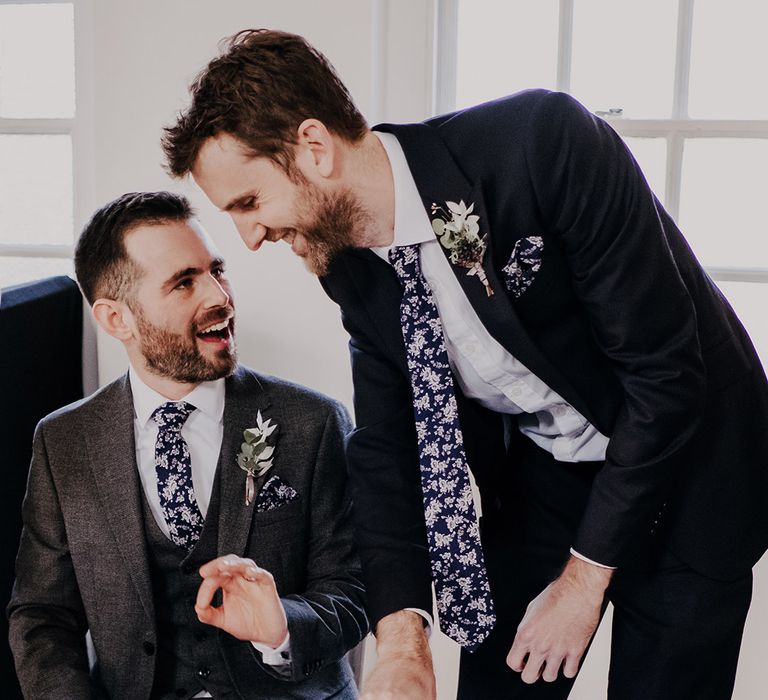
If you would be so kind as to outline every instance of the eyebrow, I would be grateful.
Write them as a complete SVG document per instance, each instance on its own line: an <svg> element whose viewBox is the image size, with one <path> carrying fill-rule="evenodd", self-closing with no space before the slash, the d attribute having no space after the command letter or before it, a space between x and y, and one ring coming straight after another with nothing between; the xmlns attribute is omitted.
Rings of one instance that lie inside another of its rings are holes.
<svg viewBox="0 0 768 700"><path fill-rule="evenodd" d="M216 258L211 261L208 271L195 267L190 267L179 270L166 280L162 287L166 288L174 286L177 282L186 277L190 277L197 276L213 269L224 266L224 260L221 258Z"/></svg>
<svg viewBox="0 0 768 700"><path fill-rule="evenodd" d="M258 201L259 194L258 191L251 191L244 194L240 195L233 199L219 211L228 212L237 207L244 200L253 197Z"/></svg>

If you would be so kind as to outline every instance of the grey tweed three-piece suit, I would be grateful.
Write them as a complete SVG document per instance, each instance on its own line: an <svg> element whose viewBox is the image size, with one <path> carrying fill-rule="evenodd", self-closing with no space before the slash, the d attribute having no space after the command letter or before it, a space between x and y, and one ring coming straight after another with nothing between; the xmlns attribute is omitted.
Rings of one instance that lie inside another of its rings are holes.
<svg viewBox="0 0 768 700"><path fill-rule="evenodd" d="M38 425L23 516L24 526L17 563L17 578L9 609L10 639L23 692L29 699L109 697L130 700L167 696L156 689L162 667L160 620L164 619L153 574L155 557L144 498L136 467L132 396L127 375L84 400L51 414ZM296 385L240 368L226 382L224 433L211 503L201 542L207 535L211 557L230 553L251 558L273 575L288 618L292 659L287 675L265 664L250 644L203 624L192 652L201 654L206 647L228 689L222 697L259 698L356 698L356 687L344 654L361 640L368 630L357 558L353 549L342 442L351 425L341 405ZM294 489L299 498L264 511L245 504L245 474L235 463L245 429L255 426L257 411L280 426L271 473ZM192 554L178 575L181 589L193 592L201 582ZM89 630L93 645L90 664L85 640Z"/></svg>

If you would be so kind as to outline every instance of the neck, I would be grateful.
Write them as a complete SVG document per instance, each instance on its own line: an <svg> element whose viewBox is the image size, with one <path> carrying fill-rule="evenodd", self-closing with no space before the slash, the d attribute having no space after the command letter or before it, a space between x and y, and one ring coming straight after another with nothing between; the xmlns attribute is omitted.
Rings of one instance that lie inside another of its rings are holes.
<svg viewBox="0 0 768 700"><path fill-rule="evenodd" d="M355 194L370 217L370 224L361 235L361 240L356 241L356 247L366 248L392 245L394 237L395 205L394 196L394 183L391 165L383 145L373 132L369 131L350 155L350 183Z"/></svg>
<svg viewBox="0 0 768 700"><path fill-rule="evenodd" d="M184 398L196 388L201 382L189 383L179 382L175 380L155 374L147 367L143 357L138 358L132 358L131 366L141 380L148 386L162 396L172 401L178 401Z"/></svg>

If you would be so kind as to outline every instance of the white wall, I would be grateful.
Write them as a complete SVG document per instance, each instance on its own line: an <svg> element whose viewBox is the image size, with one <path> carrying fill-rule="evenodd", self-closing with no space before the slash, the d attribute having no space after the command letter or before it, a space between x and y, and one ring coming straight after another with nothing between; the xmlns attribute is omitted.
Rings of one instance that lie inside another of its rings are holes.
<svg viewBox="0 0 768 700"><path fill-rule="evenodd" d="M257 254L247 253L228 218L217 212L193 186L170 181L161 168L160 131L187 102L186 87L199 69L215 54L217 41L245 27L275 27L304 35L331 59L359 106L370 121L414 121L428 116L431 108L433 0L379 0L281 0L231 0L214 3L203 0L95 0L80 0L79 5L92 11L92 45L84 59L92 75L84 84L89 93L83 116L91 134L80 134L81 155L76 166L84 170L78 211L87 212L128 190L170 189L187 193L227 260L236 295L240 357L244 364L306 384L351 404L351 384L344 333L335 306L325 297L316 281L284 245L269 245ZM765 624L768 614L768 566L764 561L758 570L735 699L756 700L764 696L760 686L761 650L768 642ZM572 696L577 700L604 698L608 648L607 630L602 629ZM441 699L452 697L457 668L456 647L438 633L433 640ZM122 347L99 333L99 381L104 384L126 370Z"/></svg>

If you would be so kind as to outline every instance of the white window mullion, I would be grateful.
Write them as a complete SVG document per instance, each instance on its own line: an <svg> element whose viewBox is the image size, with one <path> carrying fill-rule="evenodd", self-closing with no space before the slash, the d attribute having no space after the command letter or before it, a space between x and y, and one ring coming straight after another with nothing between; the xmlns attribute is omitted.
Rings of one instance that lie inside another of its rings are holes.
<svg viewBox="0 0 768 700"><path fill-rule="evenodd" d="M0 257L21 257L44 258L72 258L74 253L74 246L60 245L51 245L41 244L37 245L11 244L0 244Z"/></svg>
<svg viewBox="0 0 768 700"><path fill-rule="evenodd" d="M435 27L436 37L434 43L433 86L434 84L433 113L440 114L452 111L456 108L456 95L458 48L458 0L435 0Z"/></svg>
<svg viewBox="0 0 768 700"><path fill-rule="evenodd" d="M716 281L727 282L768 283L768 268L719 267L707 266L705 269L712 279Z"/></svg>
<svg viewBox="0 0 768 700"><path fill-rule="evenodd" d="M684 137L678 132L673 132L668 135L667 142L667 170L666 175L665 208L674 221L678 221L680 210L680 201L682 178L682 165L684 145Z"/></svg>
<svg viewBox="0 0 768 700"><path fill-rule="evenodd" d="M693 23L693 0L679 0L673 102L672 118L677 121L688 119L688 101ZM665 202L665 207L676 222L679 218L682 181L682 169L684 145L684 136L677 130L672 127L667 138L667 164Z"/></svg>
<svg viewBox="0 0 768 700"><path fill-rule="evenodd" d="M560 0L559 15L558 49L557 80L556 79L557 90L570 93L573 44L573 22L574 0Z"/></svg>
<svg viewBox="0 0 768 700"><path fill-rule="evenodd" d="M693 25L694 0L679 0L675 71L674 82L673 109L672 119L688 119L688 103Z"/></svg>
<svg viewBox="0 0 768 700"><path fill-rule="evenodd" d="M15 134L46 135L53 134L58 135L71 133L74 123L73 119L64 118L46 119L28 118L18 119L0 118L0 134Z"/></svg>

